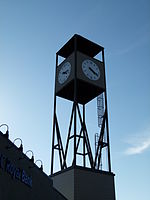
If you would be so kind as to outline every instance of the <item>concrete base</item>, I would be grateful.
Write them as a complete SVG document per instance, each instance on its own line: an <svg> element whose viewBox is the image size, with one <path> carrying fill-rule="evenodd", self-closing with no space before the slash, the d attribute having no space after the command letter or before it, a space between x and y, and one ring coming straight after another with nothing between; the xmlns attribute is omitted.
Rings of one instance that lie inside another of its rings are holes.
<svg viewBox="0 0 150 200"><path fill-rule="evenodd" d="M103 171L92 170L88 168L78 167L72 167L67 169L60 172L58 172L51 176L53 180L53 186L60 192L69 200L85 200L83 199L90 200L115 200L115 195L114 178L114 174L112 173L107 172Z"/></svg>

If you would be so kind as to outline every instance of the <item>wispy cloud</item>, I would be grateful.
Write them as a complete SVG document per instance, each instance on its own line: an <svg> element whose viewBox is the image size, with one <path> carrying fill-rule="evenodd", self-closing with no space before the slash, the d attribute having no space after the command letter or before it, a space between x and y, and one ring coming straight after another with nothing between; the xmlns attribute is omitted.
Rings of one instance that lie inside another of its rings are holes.
<svg viewBox="0 0 150 200"><path fill-rule="evenodd" d="M150 128L149 128L144 131L133 136L131 136L133 137L129 139L131 140L127 142L130 146L125 150L125 154L128 155L142 154L144 152L149 149L150 149Z"/></svg>
<svg viewBox="0 0 150 200"><path fill-rule="evenodd" d="M133 145L133 146L128 148L125 152L127 155L139 154L143 153L146 149L150 148L150 138L147 140L140 143L142 144L137 145Z"/></svg>

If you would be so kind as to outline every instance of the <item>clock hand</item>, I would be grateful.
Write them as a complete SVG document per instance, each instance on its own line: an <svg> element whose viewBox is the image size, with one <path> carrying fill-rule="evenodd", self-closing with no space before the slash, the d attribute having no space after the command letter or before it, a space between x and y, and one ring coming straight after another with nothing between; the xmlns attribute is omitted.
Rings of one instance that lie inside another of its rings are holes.
<svg viewBox="0 0 150 200"><path fill-rule="evenodd" d="M62 72L63 74L67 74L69 70L65 70L67 71Z"/></svg>
<svg viewBox="0 0 150 200"><path fill-rule="evenodd" d="M89 69L94 75L98 76L98 75L90 66Z"/></svg>

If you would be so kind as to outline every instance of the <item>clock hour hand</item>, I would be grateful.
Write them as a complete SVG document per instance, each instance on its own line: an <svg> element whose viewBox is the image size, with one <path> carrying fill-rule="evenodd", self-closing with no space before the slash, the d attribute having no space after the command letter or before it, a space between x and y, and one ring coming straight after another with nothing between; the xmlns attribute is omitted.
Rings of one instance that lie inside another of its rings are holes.
<svg viewBox="0 0 150 200"><path fill-rule="evenodd" d="M68 73L68 70L65 71L61 73L66 74Z"/></svg>
<svg viewBox="0 0 150 200"><path fill-rule="evenodd" d="M89 69L94 75L98 76L98 75L90 66Z"/></svg>

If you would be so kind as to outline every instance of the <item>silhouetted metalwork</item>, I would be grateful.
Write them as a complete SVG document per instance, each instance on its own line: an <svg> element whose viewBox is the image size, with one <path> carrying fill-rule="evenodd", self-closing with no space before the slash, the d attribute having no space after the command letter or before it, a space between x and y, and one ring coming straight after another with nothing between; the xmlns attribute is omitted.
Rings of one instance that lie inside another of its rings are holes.
<svg viewBox="0 0 150 200"><path fill-rule="evenodd" d="M54 160L55 152L58 151L59 159L60 169L61 170L68 168L67 158L69 147L70 140L73 140L73 155L72 166L77 166L77 155L83 157L82 167L89 167L93 169L100 170L100 165L102 161L102 152L104 148L107 149L107 155L108 171L111 172L110 150L109 143L109 135L108 118L107 101L106 84L105 71L104 52L104 48L86 39L81 36L75 34L56 54L56 72L55 81L54 104L53 127L52 145L51 166L51 174L55 173L54 172ZM101 95L98 103L104 103L100 105L99 104L98 109L104 109L102 111L98 110L99 132L96 146L95 155L92 154L90 142L87 129L87 124L85 120L85 108L87 103L99 95ZM64 148L62 143L60 126L59 126L56 107L57 101L57 96L67 99L72 101L72 106L71 113L65 147ZM62 63L58 64L58 56L64 57L65 60ZM97 54L101 54L101 60L99 60L94 58ZM77 128L77 118L80 125L80 130L78 133ZM82 147L82 151L79 152L79 147L80 143ZM87 166L87 158L89 162ZM72 65L74 67L71 69Z"/></svg>
<svg viewBox="0 0 150 200"><path fill-rule="evenodd" d="M6 124L2 124L1 123L0 128L2 127L6 127L7 129L5 133L2 135L8 139L9 137L9 126ZM0 131L2 134L3 132Z"/></svg>

